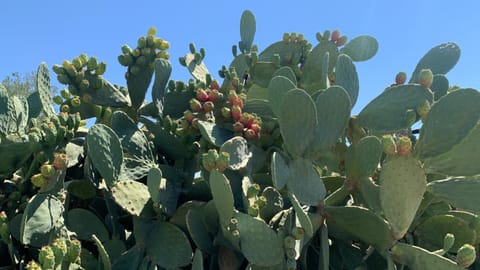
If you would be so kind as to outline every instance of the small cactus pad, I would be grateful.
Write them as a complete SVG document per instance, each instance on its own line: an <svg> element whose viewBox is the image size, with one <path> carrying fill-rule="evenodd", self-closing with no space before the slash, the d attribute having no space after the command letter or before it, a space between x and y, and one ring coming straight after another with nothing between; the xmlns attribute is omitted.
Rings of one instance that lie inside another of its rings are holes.
<svg viewBox="0 0 480 270"><path fill-rule="evenodd" d="M150 198L148 188L145 184L138 182L130 180L126 180L117 182L111 189L113 199L117 204L132 215L139 216Z"/></svg>
<svg viewBox="0 0 480 270"><path fill-rule="evenodd" d="M356 37L348 42L340 51L340 52L345 54L349 56L353 61L365 61L373 57L377 53L378 49L378 43L376 39L370 36L363 35Z"/></svg>
<svg viewBox="0 0 480 270"><path fill-rule="evenodd" d="M480 189L480 179L472 179L460 177L456 178L451 178L429 182L427 186L428 191L440 198L450 203L455 207L461 209L467 210L476 213L480 213L480 200L479 196L477 196Z"/></svg>
<svg viewBox="0 0 480 270"><path fill-rule="evenodd" d="M398 262L406 265L411 269L431 269L454 270L461 270L465 268L458 266L455 262L444 257L433 253L419 247L418 247L403 243L398 243L391 248L391 252L394 259Z"/></svg>

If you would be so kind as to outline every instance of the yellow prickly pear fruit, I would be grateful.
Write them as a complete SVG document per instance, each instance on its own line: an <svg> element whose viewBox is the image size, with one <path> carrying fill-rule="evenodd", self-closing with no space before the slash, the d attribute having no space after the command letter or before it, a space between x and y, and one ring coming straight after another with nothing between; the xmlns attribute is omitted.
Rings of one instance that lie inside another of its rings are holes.
<svg viewBox="0 0 480 270"><path fill-rule="evenodd" d="M457 254L456 261L458 265L464 268L468 267L474 263L476 259L476 252L475 247L469 244L464 244L463 246L458 249Z"/></svg>
<svg viewBox="0 0 480 270"><path fill-rule="evenodd" d="M383 151L388 155L393 155L397 153L396 144L394 138L390 135L386 135L382 136L382 143Z"/></svg>

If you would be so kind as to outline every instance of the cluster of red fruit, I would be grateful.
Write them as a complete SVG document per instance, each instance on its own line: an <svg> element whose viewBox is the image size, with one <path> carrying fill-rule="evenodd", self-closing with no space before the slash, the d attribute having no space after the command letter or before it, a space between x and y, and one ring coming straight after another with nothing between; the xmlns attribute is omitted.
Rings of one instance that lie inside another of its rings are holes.
<svg viewBox="0 0 480 270"><path fill-rule="evenodd" d="M190 110L186 110L184 113L184 120L181 121L182 129L187 130L191 126L196 129L198 126L198 119L206 120L212 117L210 113L215 109L215 102L223 100L223 94L219 92L219 86L216 81L212 81L210 85L207 89L199 88L196 91L196 97L189 100Z"/></svg>
<svg viewBox="0 0 480 270"><path fill-rule="evenodd" d="M240 96L233 90L230 90L228 97L228 102L231 108L225 107L222 110L222 115L226 118L231 118L235 121L233 125L233 129L235 133L242 134L245 139L249 140L254 140L260 138L261 124L261 120L254 115L246 112L242 112L243 108L243 103L244 99Z"/></svg>
<svg viewBox="0 0 480 270"><path fill-rule="evenodd" d="M338 47L342 46L346 43L347 39L347 37L345 35L341 36L339 30L334 30L331 35L331 41L335 43Z"/></svg>

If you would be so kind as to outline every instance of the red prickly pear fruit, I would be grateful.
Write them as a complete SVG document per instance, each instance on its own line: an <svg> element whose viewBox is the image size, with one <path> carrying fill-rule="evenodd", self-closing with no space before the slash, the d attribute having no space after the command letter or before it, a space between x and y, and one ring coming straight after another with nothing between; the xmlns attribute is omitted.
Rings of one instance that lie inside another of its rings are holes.
<svg viewBox="0 0 480 270"><path fill-rule="evenodd" d="M257 135L260 134L261 129L260 125L256 123L252 123L250 126L250 129L254 131Z"/></svg>
<svg viewBox="0 0 480 270"><path fill-rule="evenodd" d="M201 102L196 99L192 98L189 103L191 110L195 112L200 112L202 110L202 106Z"/></svg>
<svg viewBox="0 0 480 270"><path fill-rule="evenodd" d="M54 167L52 165L48 164L45 164L41 166L40 171L43 176L47 178L53 177L56 171Z"/></svg>
<svg viewBox="0 0 480 270"><path fill-rule="evenodd" d="M217 81L216 80L212 80L212 82L210 84L209 88L212 90L220 90L220 87Z"/></svg>
<svg viewBox="0 0 480 270"><path fill-rule="evenodd" d="M457 254L456 260L457 264L463 268L467 268L468 267L474 263L476 259L476 252L475 247L469 244L464 244L458 249Z"/></svg>
<svg viewBox="0 0 480 270"><path fill-rule="evenodd" d="M251 129L247 129L244 133L244 137L248 140L254 140L258 138L259 137L257 133L255 131Z"/></svg>
<svg viewBox="0 0 480 270"><path fill-rule="evenodd" d="M422 118L420 119L424 120L430 109L430 102L429 104L428 100L425 100L420 107L417 108L417 114Z"/></svg>
<svg viewBox="0 0 480 270"><path fill-rule="evenodd" d="M283 243L285 248L288 249L295 248L296 239L294 237L290 236L286 236L284 239Z"/></svg>
<svg viewBox="0 0 480 270"><path fill-rule="evenodd" d="M243 132L244 127L245 128L243 124L240 122L238 121L233 124L233 129L235 133L239 133Z"/></svg>
<svg viewBox="0 0 480 270"><path fill-rule="evenodd" d="M260 187L257 183L255 183L251 185L247 190L247 198L252 198L256 197L259 193L261 188Z"/></svg>
<svg viewBox="0 0 480 270"><path fill-rule="evenodd" d="M407 76L405 72L401 72L397 73L397 74L395 78L395 84L398 85L402 85L406 82Z"/></svg>
<svg viewBox="0 0 480 270"><path fill-rule="evenodd" d="M207 92L204 89L198 88L196 92L196 96L197 100L202 101L200 102L205 102L209 100L209 96Z"/></svg>
<svg viewBox="0 0 480 270"><path fill-rule="evenodd" d="M336 45L340 47L341 46L345 45L346 41L347 41L347 37L345 36L346 35L342 36L337 40Z"/></svg>
<svg viewBox="0 0 480 270"><path fill-rule="evenodd" d="M334 30L331 35L331 41L335 42L339 40L340 36L340 34L339 30Z"/></svg>
<svg viewBox="0 0 480 270"><path fill-rule="evenodd" d="M401 156L409 155L411 153L412 149L412 143L409 137L405 136L401 136L397 141L396 146L397 150L397 154Z"/></svg>
<svg viewBox="0 0 480 270"><path fill-rule="evenodd" d="M242 113L242 111L241 107L237 105L233 105L231 109L231 113L232 117L235 121L239 121L241 117Z"/></svg>
<svg viewBox="0 0 480 270"><path fill-rule="evenodd" d="M259 196L258 199L254 202L258 205L260 209L264 207L265 206L267 202L267 198L266 197L262 195L263 196Z"/></svg>
<svg viewBox="0 0 480 270"><path fill-rule="evenodd" d="M248 113L244 112L241 116L239 121L245 126L245 127L250 128L251 124L253 124L254 116Z"/></svg>
<svg viewBox="0 0 480 270"><path fill-rule="evenodd" d="M295 240L299 240L303 239L303 238L305 235L305 230L301 227L294 227L292 230L292 235L294 239L295 237Z"/></svg>
<svg viewBox="0 0 480 270"><path fill-rule="evenodd" d="M211 90L208 94L208 100L212 101L213 102L217 101L220 98L221 94L218 90L214 89L215 90Z"/></svg>
<svg viewBox="0 0 480 270"><path fill-rule="evenodd" d="M393 137L390 135L386 135L382 136L382 143L383 151L388 155L392 155L396 154L397 150L396 148L396 144Z"/></svg>
<svg viewBox="0 0 480 270"><path fill-rule="evenodd" d="M234 100L232 100L231 104L234 106L239 106L237 107L243 108L243 102L241 98L239 97L235 98Z"/></svg>
<svg viewBox="0 0 480 270"><path fill-rule="evenodd" d="M419 74L419 84L426 88L430 88L431 84L432 86L433 78L433 74L431 70L429 69L422 69Z"/></svg>
<svg viewBox="0 0 480 270"><path fill-rule="evenodd" d="M33 185L39 188L41 188L47 185L48 181L48 180L45 176L40 173L41 174L36 174L31 177L31 181Z"/></svg>
<svg viewBox="0 0 480 270"><path fill-rule="evenodd" d="M233 105L236 100L238 97L237 92L236 94L235 90L230 90L228 95L228 99L229 103Z"/></svg>
<svg viewBox="0 0 480 270"><path fill-rule="evenodd" d="M210 112L214 110L214 103L211 101L206 101L203 105L203 109L205 113L206 113Z"/></svg>
<svg viewBox="0 0 480 270"><path fill-rule="evenodd" d="M195 116L190 110L186 110L184 113L184 117L186 121L191 122L192 122L195 117Z"/></svg>
<svg viewBox="0 0 480 270"><path fill-rule="evenodd" d="M52 166L57 170L62 170L66 168L67 164L67 155L62 153L56 153L54 159Z"/></svg>
<svg viewBox="0 0 480 270"><path fill-rule="evenodd" d="M257 204L254 204L250 206L249 207L247 211L249 215L253 217L257 217L259 214L259 208Z"/></svg>
<svg viewBox="0 0 480 270"><path fill-rule="evenodd" d="M218 159L216 161L216 166L217 170L221 172L225 171L228 167L230 162L230 154L226 152L221 152L219 155Z"/></svg>
<svg viewBox="0 0 480 270"><path fill-rule="evenodd" d="M231 112L230 108L226 107L224 107L221 109L221 113L223 117L227 119L231 118Z"/></svg>

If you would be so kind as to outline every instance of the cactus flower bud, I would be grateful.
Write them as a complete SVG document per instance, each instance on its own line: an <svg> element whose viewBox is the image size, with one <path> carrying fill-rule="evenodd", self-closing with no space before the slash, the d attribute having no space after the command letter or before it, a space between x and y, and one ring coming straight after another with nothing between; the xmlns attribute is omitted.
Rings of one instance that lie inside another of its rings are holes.
<svg viewBox="0 0 480 270"><path fill-rule="evenodd" d="M403 156L410 154L412 150L412 143L409 137L405 136L402 136L397 140L396 145L398 155Z"/></svg>
<svg viewBox="0 0 480 270"><path fill-rule="evenodd" d="M242 113L242 108L237 105L233 105L231 109L231 113L232 117L235 121L239 121L241 117Z"/></svg>
<svg viewBox="0 0 480 270"><path fill-rule="evenodd" d="M347 37L345 36L346 35L342 36L337 40L336 45L340 47L341 46L345 45L346 41L347 41Z"/></svg>
<svg viewBox="0 0 480 270"><path fill-rule="evenodd" d="M397 73L397 74L395 78L395 84L398 85L403 85L406 81L407 77L405 76L407 76L405 72L401 72Z"/></svg>
<svg viewBox="0 0 480 270"><path fill-rule="evenodd" d="M253 217L257 217L259 213L259 208L257 204L254 204L250 206L249 207L247 211L249 215Z"/></svg>
<svg viewBox="0 0 480 270"><path fill-rule="evenodd" d="M205 102L209 100L208 95L206 91L200 88L198 88L196 92L196 96L197 100L202 101L200 102Z"/></svg>
<svg viewBox="0 0 480 270"><path fill-rule="evenodd" d="M40 171L42 175L46 178L50 178L50 177L54 176L54 175L56 171L54 167L52 165L48 164L44 164L40 167Z"/></svg>
<svg viewBox="0 0 480 270"><path fill-rule="evenodd" d="M474 263L476 259L476 252L475 247L469 244L465 244L459 248L457 252L456 260L457 264L463 268L467 268L468 267Z"/></svg>
<svg viewBox="0 0 480 270"><path fill-rule="evenodd" d="M196 112L200 112L202 109L202 104L196 99L192 98L189 102L190 107L192 111Z"/></svg>
<svg viewBox="0 0 480 270"><path fill-rule="evenodd" d="M331 35L331 41L336 42L338 41L340 37L340 33L339 30L334 30Z"/></svg>
<svg viewBox="0 0 480 270"><path fill-rule="evenodd" d="M255 183L250 186L249 187L247 190L247 198L253 198L255 197L259 194L260 190L260 186L256 183Z"/></svg>
<svg viewBox="0 0 480 270"><path fill-rule="evenodd" d="M259 207L261 209L265 206L267 202L267 198L266 197L262 195L263 196L259 196L257 200L255 202Z"/></svg>
<svg viewBox="0 0 480 270"><path fill-rule="evenodd" d="M393 155L397 153L396 144L394 138L390 135L386 135L382 136L382 145L384 153L388 155Z"/></svg>
<svg viewBox="0 0 480 270"><path fill-rule="evenodd" d="M225 171L228 167L230 162L230 154L226 152L221 152L219 155L218 159L216 161L216 166L217 170L221 172Z"/></svg>
<svg viewBox="0 0 480 270"><path fill-rule="evenodd" d="M81 243L79 240L75 239L67 242L67 250L65 258L66 258L67 262L71 263L75 263L76 262L80 259L81 249Z"/></svg>
<svg viewBox="0 0 480 270"><path fill-rule="evenodd" d="M296 239L294 237L290 236L286 236L284 239L283 243L286 250L287 249L295 248Z"/></svg>
<svg viewBox="0 0 480 270"><path fill-rule="evenodd" d="M303 238L305 235L305 230L301 227L295 227L293 228L291 233L292 233L293 238L295 238L295 240L299 240L303 239Z"/></svg>
<svg viewBox="0 0 480 270"><path fill-rule="evenodd" d="M203 105L203 109L205 113L206 113L210 112L214 110L214 103L211 101L206 101Z"/></svg>
<svg viewBox="0 0 480 270"><path fill-rule="evenodd" d="M419 74L419 84L426 88L430 88L431 84L432 86L433 78L433 74L431 70L429 69L422 69Z"/></svg>
<svg viewBox="0 0 480 270"><path fill-rule="evenodd" d="M56 153L54 159L52 166L57 170L62 170L66 168L67 164L67 155L62 153Z"/></svg>
<svg viewBox="0 0 480 270"><path fill-rule="evenodd" d="M244 128L244 125L240 122L238 121L233 124L233 129L235 133L239 133L243 132Z"/></svg>

